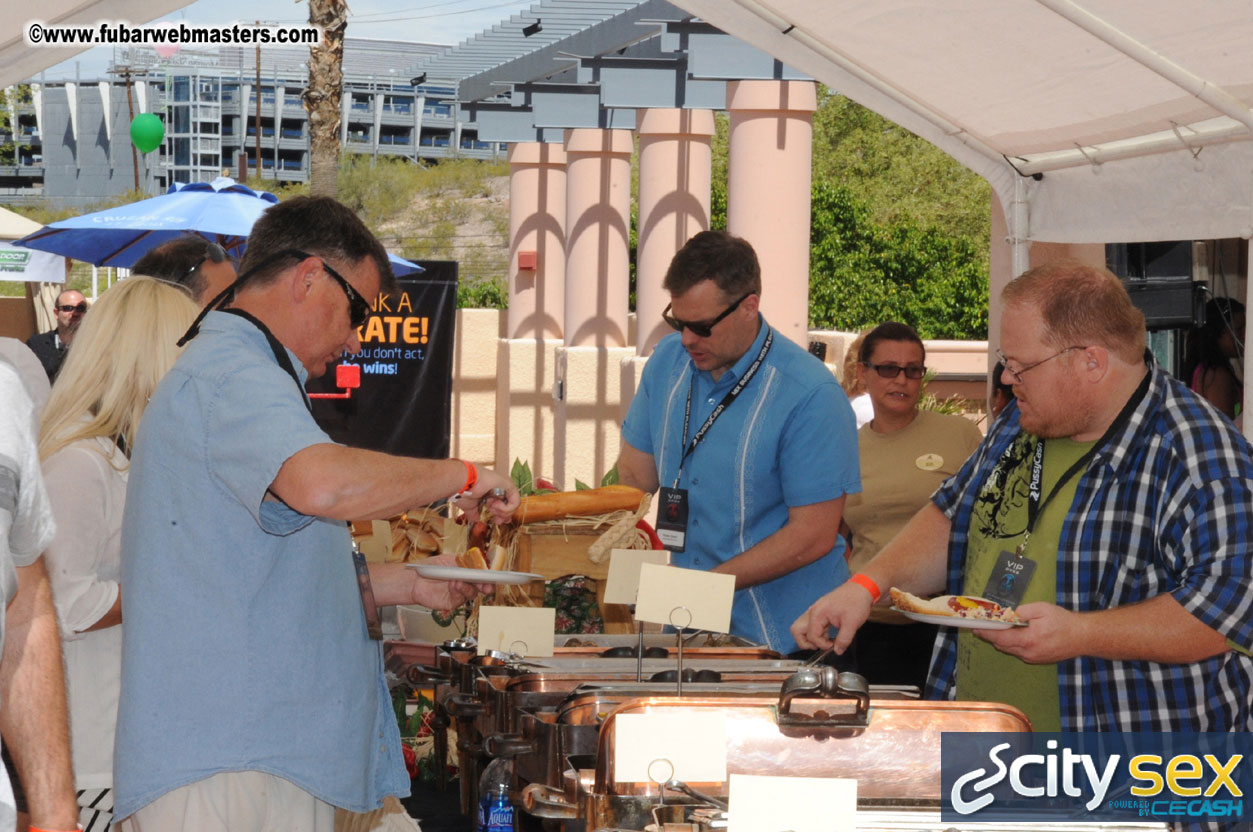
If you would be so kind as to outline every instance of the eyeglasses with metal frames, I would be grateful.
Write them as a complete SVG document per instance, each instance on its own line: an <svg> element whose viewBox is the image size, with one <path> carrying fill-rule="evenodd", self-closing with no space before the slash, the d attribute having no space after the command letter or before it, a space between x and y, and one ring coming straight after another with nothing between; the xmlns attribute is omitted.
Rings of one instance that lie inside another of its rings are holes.
<svg viewBox="0 0 1253 832"><path fill-rule="evenodd" d="M1023 374L1052 360L1070 351L1088 349L1087 345L1071 345L1045 358L1023 367L1015 369L1011 366L1011 360L999 349L995 350L995 355L1005 368L1006 372L1019 384L1023 384Z"/></svg>
<svg viewBox="0 0 1253 832"><path fill-rule="evenodd" d="M737 309L743 301L754 293L751 292L742 296L712 320L695 322L681 320L670 315L671 303L667 305L661 316L665 322L675 330L681 332L685 327L695 335L702 338L710 337L713 327L727 317Z"/></svg>

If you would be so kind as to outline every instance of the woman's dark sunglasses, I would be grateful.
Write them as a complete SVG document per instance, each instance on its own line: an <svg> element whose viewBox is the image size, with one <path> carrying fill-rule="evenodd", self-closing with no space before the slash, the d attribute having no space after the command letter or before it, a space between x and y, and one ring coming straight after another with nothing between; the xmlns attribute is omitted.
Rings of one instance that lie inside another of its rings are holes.
<svg viewBox="0 0 1253 832"><path fill-rule="evenodd" d="M695 335L702 338L710 337L713 327L735 311L743 301L753 293L750 292L737 300L716 317L709 321L697 322L684 321L670 315L671 303L667 305L661 316L665 322L675 330L681 332L685 327Z"/></svg>
<svg viewBox="0 0 1253 832"><path fill-rule="evenodd" d="M875 371L881 377L887 379L895 379L903 372L908 379L914 380L921 379L924 375L926 371L926 367L914 366L902 366L894 364L872 364L867 362L863 362L863 366Z"/></svg>

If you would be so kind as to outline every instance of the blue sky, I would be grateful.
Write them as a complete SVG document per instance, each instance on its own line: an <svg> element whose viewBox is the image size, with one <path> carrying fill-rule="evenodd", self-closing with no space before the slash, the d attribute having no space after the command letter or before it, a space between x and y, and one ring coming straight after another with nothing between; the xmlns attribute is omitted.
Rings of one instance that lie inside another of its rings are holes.
<svg viewBox="0 0 1253 832"><path fill-rule="evenodd" d="M535 0L378 0L354 0L349 4L350 14L347 33L349 37L402 39L454 45L533 5ZM171 22L181 21L195 25L224 25L239 21L253 22L258 20L284 25L303 24L307 19L307 3L303 0L200 0L157 20ZM49 80L74 80L77 60L83 79L104 75L112 55L112 48L98 47L48 69L45 77Z"/></svg>

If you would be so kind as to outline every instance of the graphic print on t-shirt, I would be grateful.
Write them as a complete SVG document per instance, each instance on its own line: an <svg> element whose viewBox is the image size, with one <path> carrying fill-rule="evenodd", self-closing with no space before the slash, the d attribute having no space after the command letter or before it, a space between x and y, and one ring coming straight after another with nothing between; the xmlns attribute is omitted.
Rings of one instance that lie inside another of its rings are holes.
<svg viewBox="0 0 1253 832"><path fill-rule="evenodd" d="M1028 514L1026 510L1029 488L1030 464L1038 439L1024 432L1019 434L1001 456L986 480L975 502L971 518L971 531L988 539L1006 539L1021 536L1025 531Z"/></svg>

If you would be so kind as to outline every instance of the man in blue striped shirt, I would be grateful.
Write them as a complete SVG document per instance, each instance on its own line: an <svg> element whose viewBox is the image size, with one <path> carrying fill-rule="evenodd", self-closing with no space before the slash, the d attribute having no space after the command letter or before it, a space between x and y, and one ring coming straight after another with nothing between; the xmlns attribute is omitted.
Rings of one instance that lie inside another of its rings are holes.
<svg viewBox="0 0 1253 832"><path fill-rule="evenodd" d="M895 586L917 593L993 594L1018 580L1014 598L1027 627L998 631L944 629L933 658L928 693L931 698L1007 700L1025 710L1038 730L1250 731L1253 629L1250 541L1253 536L1253 471L1249 445L1220 414L1160 369L1145 351L1144 320L1117 279L1106 270L1068 262L1033 268L1005 288L1001 335L1006 382L1012 382L1018 401L1006 408L972 458L865 570L862 580L851 580L822 598L792 626L801 645L827 646L829 626L837 628L836 650L845 649L873 604L871 587Z"/></svg>

